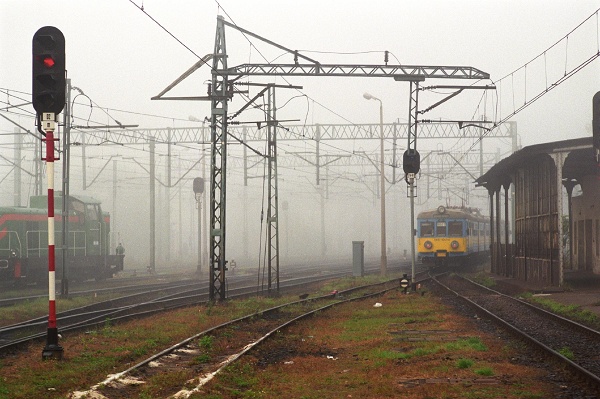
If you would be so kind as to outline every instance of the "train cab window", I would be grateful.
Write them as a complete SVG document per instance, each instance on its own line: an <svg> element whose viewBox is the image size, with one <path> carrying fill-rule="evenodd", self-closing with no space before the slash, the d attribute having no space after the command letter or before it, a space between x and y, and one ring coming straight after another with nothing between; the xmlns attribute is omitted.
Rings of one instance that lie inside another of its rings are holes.
<svg viewBox="0 0 600 399"><path fill-rule="evenodd" d="M86 217L88 221L98 221L99 219L99 215L98 208L96 205L88 204L86 206Z"/></svg>
<svg viewBox="0 0 600 399"><path fill-rule="evenodd" d="M434 226L433 222L421 222L420 227L421 238L422 237L432 237L434 233Z"/></svg>
<svg viewBox="0 0 600 399"><path fill-rule="evenodd" d="M444 221L438 221L436 225L436 236L438 237L442 237L446 236L446 222Z"/></svg>
<svg viewBox="0 0 600 399"><path fill-rule="evenodd" d="M83 202L79 201L72 201L70 208L74 211L77 216L78 219L77 219L80 224L83 224L85 221L85 215L84 210L85 212L85 206Z"/></svg>
<svg viewBox="0 0 600 399"><path fill-rule="evenodd" d="M463 235L463 222L461 221L450 221L448 224L448 230L449 236L454 237L459 237Z"/></svg>

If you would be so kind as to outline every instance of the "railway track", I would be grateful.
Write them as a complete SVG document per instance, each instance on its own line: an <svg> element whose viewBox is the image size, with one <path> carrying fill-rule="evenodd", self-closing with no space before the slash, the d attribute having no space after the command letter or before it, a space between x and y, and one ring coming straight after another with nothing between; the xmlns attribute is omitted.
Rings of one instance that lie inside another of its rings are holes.
<svg viewBox="0 0 600 399"><path fill-rule="evenodd" d="M60 333L89 329L107 322L113 323L126 321L182 307L202 304L208 302L208 283L181 284L161 291L152 290L90 305L64 312L58 313L59 329ZM0 328L0 351L12 350L23 344L46 336L47 317L41 317L27 321L6 326ZM349 273L340 271L311 275L290 277L280 282L282 292L297 290L311 284L346 276ZM228 291L230 299L240 298L257 294L257 287L249 281L255 279L242 278L232 280Z"/></svg>
<svg viewBox="0 0 600 399"><path fill-rule="evenodd" d="M576 379L583 381L595 392L600 392L600 332L542 309L536 306L485 287L465 278L454 275L434 279L438 284L446 289L448 293L466 302L475 309L479 317L485 317L489 318L522 340L532 345L562 368L569 370Z"/></svg>
<svg viewBox="0 0 600 399"><path fill-rule="evenodd" d="M247 315L200 332L154 355L123 371L116 373L85 391L73 392L69 398L76 399L90 397L97 393L106 398L137 397L140 392L140 387L154 376L177 369L189 374L189 379L175 392L164 392L165 397L186 398L202 390L203 386L211 381L219 372L239 359L258 345L273 337L277 332L300 320L314 315L336 305L378 296L390 290L399 289L398 278L383 283L357 287L323 296L295 301ZM208 344L213 345L213 339L223 341L218 353L212 355L218 362L199 365L198 359L202 358L203 348ZM244 342L243 346L229 345L235 342Z"/></svg>
<svg viewBox="0 0 600 399"><path fill-rule="evenodd" d="M69 293L69 298L97 296L108 296L128 294L158 292L185 284L193 284L207 281L204 275L199 276L194 273L163 274L154 276L141 276L107 280L102 282L85 282L78 285L85 289L73 290ZM3 296L0 300L0 307L9 307L41 299L48 299L47 287L40 288L32 286L19 289L13 287L9 288L4 287ZM348 272L348 264L341 262L327 264L303 266L299 265L290 266L280 272L280 278L285 279L312 274L336 272ZM256 282L256 276L231 273L228 277L228 284L235 284L238 280L246 278L251 282ZM407 262L390 263L389 268L391 272L409 267ZM368 275L379 271L378 265L374 263L365 265L365 271ZM29 292L24 296L22 292Z"/></svg>
<svg viewBox="0 0 600 399"><path fill-rule="evenodd" d="M187 284L194 284L194 282L190 280L184 280L180 281L174 281L154 283L135 284L131 284L109 287L104 288L100 287L93 289L74 291L68 294L70 298L91 296L117 294L122 295L128 293L132 294L136 293L153 292L151 291L158 292L175 288ZM4 307L13 306L39 299L48 299L48 293L43 294L22 296L16 296L8 298L0 299L0 307Z"/></svg>

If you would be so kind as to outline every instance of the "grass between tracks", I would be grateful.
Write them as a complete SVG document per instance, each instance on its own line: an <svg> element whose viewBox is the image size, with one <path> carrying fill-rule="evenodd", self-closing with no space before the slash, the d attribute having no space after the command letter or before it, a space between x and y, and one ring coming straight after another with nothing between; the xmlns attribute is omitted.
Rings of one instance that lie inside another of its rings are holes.
<svg viewBox="0 0 600 399"><path fill-rule="evenodd" d="M305 399L328 398L533 398L553 397L553 387L542 382L546 371L518 364L513 360L518 357L519 349L497 339L497 337L478 332L477 321L459 316L450 311L438 298L430 296L406 295L394 290L381 298L366 300L336 307L318 316L294 325L278 334L276 338L260 346L239 362L229 367L193 398L225 399L238 398L276 398L285 397ZM382 303L381 308L373 306L376 301Z"/></svg>
<svg viewBox="0 0 600 399"><path fill-rule="evenodd" d="M516 295L521 299L537 305L549 311L575 321L582 323L595 329L600 329L600 318L594 313L588 310L584 309L579 305L571 304L562 304L550 298L536 296L530 292L523 292ZM484 273L480 273L469 277L470 279L486 287L494 289L496 284L493 278ZM593 305L599 306L600 302Z"/></svg>
<svg viewBox="0 0 600 399"><path fill-rule="evenodd" d="M0 327L41 317L48 315L48 298L38 298L13 306L9 306L0 308ZM116 294L101 294L103 295L84 297L78 297L63 299L59 298L57 302L57 312L60 312L85 306L118 297Z"/></svg>
<svg viewBox="0 0 600 399"><path fill-rule="evenodd" d="M581 306L572 304L567 305L559 303L551 299L540 297L536 297L529 293L525 293L521 295L522 298L554 313L587 325L597 329L600 328L600 320L597 315L590 311L582 308Z"/></svg>
<svg viewBox="0 0 600 399"><path fill-rule="evenodd" d="M274 340L268 341L213 380L198 397L217 399L240 398L389 398L396 397L417 398L527 398L550 397L553 387L540 381L546 375L544 370L513 364L510 359L517 356L517 349L498 341L496 337L477 332L476 321L455 315L437 298L430 295L406 295L393 291L381 298L363 300L331 309L279 333ZM103 327L80 334L67 334L60 342L65 351L63 361L41 361L42 343L32 344L27 350L0 358L0 399L41 398L65 398L71 391L84 390L101 381L109 374L118 372L183 339L216 324L293 299L289 298L259 298L227 302L213 306L194 307L115 326L108 319ZM175 375L150 381L138 398L165 397L163 387L170 387ZM204 353L195 360L201 364L217 354L210 352L218 346L215 337L207 337L200 342ZM365 283L363 279L343 279L323 287L321 293ZM420 378L461 378L460 383L444 383L418 384ZM477 378L489 378L488 384L479 384L468 381ZM383 303L381 307L372 307L375 302Z"/></svg>

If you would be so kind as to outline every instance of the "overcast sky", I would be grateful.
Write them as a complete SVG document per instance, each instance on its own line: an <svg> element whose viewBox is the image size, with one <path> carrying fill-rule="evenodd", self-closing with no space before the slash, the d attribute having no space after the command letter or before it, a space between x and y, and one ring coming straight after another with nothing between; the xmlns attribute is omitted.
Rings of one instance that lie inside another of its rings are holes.
<svg viewBox="0 0 600 399"><path fill-rule="evenodd" d="M504 1L478 0L430 0L410 1L302 0L298 1L200 0L0 0L0 154L8 159L0 159L0 204L11 204L13 187L14 124L5 118L34 131L33 106L10 107L31 101L31 65L32 37L41 26L56 26L65 34L68 77L89 99L78 95L73 108L75 124L114 125L115 121L147 128L199 126L198 121L211 114L208 102L150 100L206 54L213 53L217 15L247 30L326 64L384 64L384 51L390 51L389 64L456 66L470 66L490 74L490 81L427 80L424 85L463 84L496 84L496 91L465 91L422 117L427 119L456 120L486 119L496 121L507 116L599 52L598 1L532 0ZM387 78L267 77L251 79L255 82L303 85L302 91L277 90L278 118L299 120L293 124L320 124L378 123L378 102L363 99L365 91L383 100L384 123L408 121L409 84ZM120 212L116 230L131 243L147 241L147 224L148 173L139 166L149 164L148 148L107 145L87 148L88 195L102 198L105 210ZM515 116L521 146L591 135L592 97L600 88L600 60L595 60ZM328 202L326 219L335 221L333 231L348 234L327 246L343 251L351 240L366 239L356 232L372 233L378 210L376 172L370 164L355 171L334 165L321 171L333 201ZM322 192L315 184L315 170L308 168L280 168L280 198L289 202L290 224L295 227L289 241L306 243L306 236L315 240L314 252L320 255L322 246L316 233L319 221L306 219L306 214L318 215ZM241 214L258 225L261 193L259 179L252 180L247 198L240 167L228 169L230 222L235 258L241 253ZM293 63L293 56L226 27L228 64L277 62ZM442 173L420 179L421 199L431 190L429 207L464 201L456 192L473 183L471 176L462 177L457 190ZM404 184L388 185L390 226L406 226L406 188ZM202 96L211 77L209 67L203 67L173 90L169 95ZM174 180L197 163L200 144L174 150L181 153ZM345 151L348 156L363 146L376 155L379 143L323 143L320 153ZM82 192L82 150L79 146L72 155L71 194ZM195 212L190 182L185 180L176 188L184 191L184 230L189 232L189 214ZM451 89L420 93L419 109L425 109L449 94ZM466 149L471 143L419 141L419 149ZM297 143L280 143L283 154L304 151L315 153L315 142ZM111 194L116 184L107 165L113 155L119 155L118 199L115 205ZM389 227L391 246L397 250L408 248L396 228ZM507 155L511 143L507 139L502 150L495 141L483 151ZM158 173L164 173L166 146L157 146ZM23 176L24 198L33 193L31 173ZM261 119L265 116L255 109L239 116L242 121ZM30 145L25 154L24 169L32 171L34 155ZM142 261L148 250L130 247L127 254ZM235 96L229 110L237 110L246 103L243 97ZM370 237L370 252L377 253L377 237ZM488 203L484 189L479 199L484 210ZM257 165L250 173L259 176L263 168ZM385 174L391 180L392 168L388 167ZM388 160L391 146L386 142ZM256 212L245 207L255 205ZM251 88L250 96L259 90Z"/></svg>
<svg viewBox="0 0 600 399"><path fill-rule="evenodd" d="M196 62L198 56L213 52L217 14L240 26L291 49L306 50L305 54L324 63L383 64L384 49L391 53L389 62L418 65L468 65L489 73L494 82L540 54L596 11L599 3L590 0L500 1L339 1L305 0L301 1L183 0L112 0L66 1L2 0L0 4L0 95L0 107L31 100L31 39L36 30L45 25L53 25L62 30L66 39L68 77L97 105L111 109L110 115L83 105L74 107L75 118L109 125L113 117L126 124L138 124L142 127L187 126L190 115L201 119L211 113L207 102L155 101L149 100ZM307 96L294 99L280 113L282 117L315 123L365 123L378 121L377 104L363 99L362 93L369 92L383 100L385 122L407 121L408 84L376 78L259 78L255 81L299 84ZM590 134L591 97L600 87L599 60L591 64L515 117L523 145L586 135ZM490 120L504 115L538 92L554 79L553 72L561 74L598 51L597 18L593 19L544 57L531 64L526 76L522 71L504 80L500 91L487 93L485 116ZM252 39L253 48L245 37L232 29L226 31L229 65L270 61L292 63L292 57ZM482 116L484 112L475 108L482 98L482 91L458 96L425 117L455 120ZM172 91L177 95L204 95L210 74L206 66ZM26 106L6 116L30 127L32 106ZM420 105L421 110L440 98L423 96ZM298 93L278 92L279 105ZM1 118L0 131L13 132L13 125ZM438 81L431 84L470 84L474 81ZM192 51L186 49L149 17L153 18ZM242 98L234 100L232 110L244 104ZM501 96L507 102L497 107L493 103ZM165 118L141 116L135 113L161 116ZM147 16L135 5L143 6Z"/></svg>

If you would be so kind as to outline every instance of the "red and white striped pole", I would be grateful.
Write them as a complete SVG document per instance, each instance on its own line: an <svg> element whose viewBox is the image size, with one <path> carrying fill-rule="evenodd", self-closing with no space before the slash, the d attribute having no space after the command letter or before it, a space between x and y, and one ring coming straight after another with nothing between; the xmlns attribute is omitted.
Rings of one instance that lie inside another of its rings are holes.
<svg viewBox="0 0 600 399"><path fill-rule="evenodd" d="M54 207L54 143L55 117L55 113L42 113L42 121L43 129L46 133L45 139L46 143L46 160L47 172L48 194L48 259L49 281L49 313L47 335L47 343L43 350L42 355L42 359L54 359L58 360L62 359L63 349L58 343L58 334L56 318L55 269L55 230Z"/></svg>

